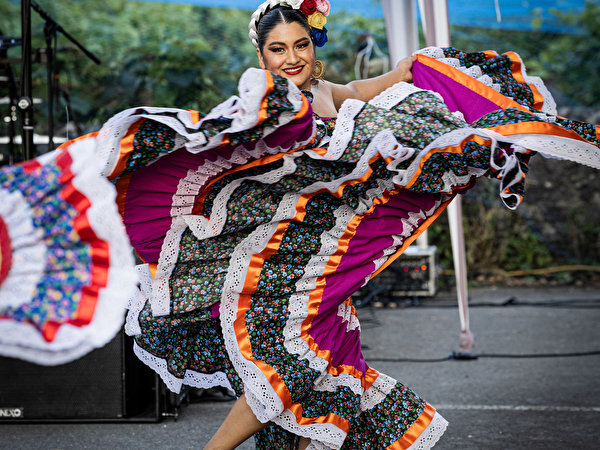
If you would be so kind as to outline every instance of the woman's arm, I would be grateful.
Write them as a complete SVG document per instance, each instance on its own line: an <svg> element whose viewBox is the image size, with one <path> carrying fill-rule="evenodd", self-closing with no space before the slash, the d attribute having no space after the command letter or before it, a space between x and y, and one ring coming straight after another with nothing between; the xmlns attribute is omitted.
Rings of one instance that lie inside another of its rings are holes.
<svg viewBox="0 0 600 450"><path fill-rule="evenodd" d="M351 98L367 102L386 89L399 82L412 82L412 75L411 71L413 62L417 57L411 56L400 61L395 69L383 75L373 78L353 81L345 85L329 83L330 84L333 100L337 111L345 100Z"/></svg>

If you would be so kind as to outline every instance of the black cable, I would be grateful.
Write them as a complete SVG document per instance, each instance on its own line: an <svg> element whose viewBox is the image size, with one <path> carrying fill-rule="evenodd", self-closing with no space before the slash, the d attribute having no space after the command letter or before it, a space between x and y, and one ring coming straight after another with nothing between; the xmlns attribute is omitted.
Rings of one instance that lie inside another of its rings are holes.
<svg viewBox="0 0 600 450"><path fill-rule="evenodd" d="M517 359L542 358L574 357L591 356L600 355L600 350L595 351L566 353L536 354L480 354L478 355L454 352L448 356L444 358L418 359L414 358L364 358L369 362L391 362L395 363L404 362L429 363L443 362L453 360L475 360L481 358L494 358Z"/></svg>
<svg viewBox="0 0 600 450"><path fill-rule="evenodd" d="M600 350L595 351L566 353L535 354L527 354L523 355L513 354L482 354L476 356L479 358L542 358L565 357L572 357L589 356L600 355Z"/></svg>
<svg viewBox="0 0 600 450"><path fill-rule="evenodd" d="M514 306L518 307L522 306L533 307L556 307L560 308L591 309L600 308L600 299L578 299L562 300L542 302L526 302L520 301L515 297L511 297L501 303L489 302L468 303L469 308L486 307L491 307L495 308L502 307ZM458 308L457 303L448 304L416 303L411 302L410 304L401 305L401 308L411 306L409 307L431 308Z"/></svg>
<svg viewBox="0 0 600 450"><path fill-rule="evenodd" d="M404 358L400 358L396 359L392 358L365 358L366 361L371 362L408 362L427 363L442 362L452 360L451 356L443 358L424 359Z"/></svg>

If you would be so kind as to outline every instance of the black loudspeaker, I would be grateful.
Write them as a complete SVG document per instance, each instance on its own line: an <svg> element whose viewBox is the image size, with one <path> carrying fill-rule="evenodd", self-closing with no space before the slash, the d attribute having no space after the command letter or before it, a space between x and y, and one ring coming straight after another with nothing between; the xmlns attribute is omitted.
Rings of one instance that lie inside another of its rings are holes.
<svg viewBox="0 0 600 450"><path fill-rule="evenodd" d="M0 423L47 422L114 422L123 421L158 422L165 415L165 389L155 372L143 364L133 353L133 340L122 331L102 348L96 349L79 359L66 364L55 366L42 366L17 359L0 357Z"/></svg>

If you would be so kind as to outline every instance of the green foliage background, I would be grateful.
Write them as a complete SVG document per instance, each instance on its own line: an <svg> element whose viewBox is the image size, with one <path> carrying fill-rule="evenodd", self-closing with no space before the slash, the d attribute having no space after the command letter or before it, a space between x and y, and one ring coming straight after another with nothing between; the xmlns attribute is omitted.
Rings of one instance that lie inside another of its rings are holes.
<svg viewBox="0 0 600 450"><path fill-rule="evenodd" d="M38 0L39 4L76 39L103 61L98 66L59 33L57 62L63 94L55 116L58 129L67 122L65 108L68 99L72 108L70 120L77 124L79 133L97 129L113 114L132 106L145 105L177 107L207 111L236 92L238 79L245 69L257 65L255 50L246 35L250 11L198 7L182 4L143 2L124 0ZM526 61L528 73L543 77L560 104L593 107L600 105L600 5L598 0L590 0L581 14L555 14L556 20L576 26L581 31L576 34L558 34L459 27L452 28L452 45L466 51L493 49L499 52L516 51ZM531 224L524 215L506 210L497 200L497 186L483 181L464 201L468 262L471 273L533 268L572 262L564 253L576 254L577 263L598 264L600 252L600 227L596 218L582 215L578 205L564 212L567 227L585 231L585 235L557 239L577 240L577 250L570 242L562 253L550 250L551 246L532 231ZM329 41L319 52L319 58L325 61L328 80L345 83L353 79L356 55L364 44L364 35L372 35L383 52L387 50L384 21L341 13L330 15L328 23ZM0 5L0 32L6 36L20 36L20 1L4 0ZM446 268L451 268L451 255L447 227L443 218L430 228L430 240L440 248L440 254ZM34 64L34 92L36 97L46 99L46 70L43 64ZM44 48L43 20L32 11L33 48ZM46 107L43 103L36 111L36 132L42 134L46 131ZM9 50L9 56L20 57L20 48ZM539 25L541 20L535 15L532 23Z"/></svg>

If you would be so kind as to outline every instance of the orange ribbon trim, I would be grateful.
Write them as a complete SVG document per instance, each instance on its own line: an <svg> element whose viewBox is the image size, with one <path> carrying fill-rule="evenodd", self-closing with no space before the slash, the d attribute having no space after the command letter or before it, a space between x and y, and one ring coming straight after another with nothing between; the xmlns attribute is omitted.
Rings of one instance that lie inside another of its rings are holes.
<svg viewBox="0 0 600 450"><path fill-rule="evenodd" d="M199 111L193 110L188 110L190 113L190 119L193 124L195 124L199 122L200 120L200 115Z"/></svg>
<svg viewBox="0 0 600 450"><path fill-rule="evenodd" d="M133 152L133 147L135 135L139 128L147 119L143 118L140 118L129 127L125 135L120 142L120 153L119 158L115 167L111 173L109 174L108 179L111 180L119 176L126 168L127 157Z"/></svg>
<svg viewBox="0 0 600 450"><path fill-rule="evenodd" d="M386 450L407 450L425 430L431 422L437 410L428 403L426 403L422 412L415 422L411 425L405 434L399 439L386 448Z"/></svg>
<svg viewBox="0 0 600 450"><path fill-rule="evenodd" d="M117 181L115 186L117 194L115 199L118 209L118 210L123 222L125 222L125 217L126 201L128 189L133 173L133 172L121 177Z"/></svg>
<svg viewBox="0 0 600 450"><path fill-rule="evenodd" d="M565 129L556 124L544 122L523 122L525 123L501 125L500 126L486 128L495 131L504 135L535 134L541 134L559 136L584 142L589 143L588 141L574 131Z"/></svg>
<svg viewBox="0 0 600 450"><path fill-rule="evenodd" d="M417 54L417 61L458 82L473 91L485 97L497 105L499 109L515 108L523 111L530 112L529 109L498 92L479 81L453 67L430 57L421 54Z"/></svg>
<svg viewBox="0 0 600 450"><path fill-rule="evenodd" d="M274 88L274 83L272 75L269 71L264 71L266 76L266 87L264 96L258 114L258 120L255 126L256 126L263 122L267 119L268 115L268 96Z"/></svg>
<svg viewBox="0 0 600 450"><path fill-rule="evenodd" d="M425 155L421 159L419 163L419 170L415 171L415 172L407 184L405 189L411 188L422 173L425 164L434 154L441 153L450 153L459 154L463 153L464 146L469 142L473 141L483 146L487 145L492 140L484 138L475 134L471 134L463 139L458 146L450 146L442 148L436 148L431 150Z"/></svg>
<svg viewBox="0 0 600 450"><path fill-rule="evenodd" d="M109 251L109 246L107 242L99 239L89 223L86 213L91 204L88 198L77 190L70 182L75 177L71 170L72 158L68 152L64 152L56 157L56 163L62 172L60 180L67 184L61 193L61 197L76 209L79 215L75 218L73 225L81 240L89 243L91 250L91 282L82 288L81 298L74 318L65 322L79 327L89 324L93 317L100 290L106 286L108 281L108 271L110 262ZM50 342L54 339L61 324L51 321L44 324L42 328L42 335L45 340Z"/></svg>
<svg viewBox="0 0 600 450"><path fill-rule="evenodd" d="M58 145L57 150L63 150L67 148L74 143L78 141L86 139L92 137L96 137L99 133L99 131L95 131L97 132L92 132L78 137L67 141L63 143L59 146Z"/></svg>
<svg viewBox="0 0 600 450"><path fill-rule="evenodd" d="M533 94L534 100L533 108L541 111L545 102L543 97L535 85L527 83L524 77L522 70L523 65L520 59L517 54L511 51L504 54L512 61L512 66L511 68L513 76L518 82L528 85L531 90Z"/></svg>

